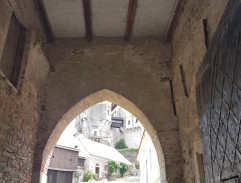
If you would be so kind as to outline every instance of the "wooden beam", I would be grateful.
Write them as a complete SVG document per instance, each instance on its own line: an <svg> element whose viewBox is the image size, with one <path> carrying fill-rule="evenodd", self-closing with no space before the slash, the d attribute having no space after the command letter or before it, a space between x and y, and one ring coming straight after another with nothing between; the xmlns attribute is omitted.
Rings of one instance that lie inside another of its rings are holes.
<svg viewBox="0 0 241 183"><path fill-rule="evenodd" d="M125 33L124 40L128 41L130 39L132 32L134 21L135 15L137 4L137 0L129 0L128 14L127 17L126 31Z"/></svg>
<svg viewBox="0 0 241 183"><path fill-rule="evenodd" d="M92 22L91 9L90 0L83 0L84 16L85 22L86 34L86 38L89 43L92 41Z"/></svg>
<svg viewBox="0 0 241 183"><path fill-rule="evenodd" d="M54 38L50 24L47 17L46 11L44 7L44 5L42 1L43 0L34 0L35 7L37 11L38 15L40 19L40 21L44 30L44 32L46 36L47 41L50 42L54 40Z"/></svg>
<svg viewBox="0 0 241 183"><path fill-rule="evenodd" d="M173 35L178 24L180 17L183 12L184 8L185 0L179 0L175 10L175 13L171 22L167 33L166 38L167 41L171 41Z"/></svg>

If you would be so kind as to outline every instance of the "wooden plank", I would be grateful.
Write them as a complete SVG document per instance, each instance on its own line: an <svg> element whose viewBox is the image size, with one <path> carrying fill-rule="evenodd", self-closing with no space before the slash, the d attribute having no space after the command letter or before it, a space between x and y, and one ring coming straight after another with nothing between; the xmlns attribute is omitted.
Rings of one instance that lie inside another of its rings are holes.
<svg viewBox="0 0 241 183"><path fill-rule="evenodd" d="M42 1L43 0L34 0L35 7L37 11L39 18L44 30L44 32L46 36L47 41L50 42L54 40L54 38L50 24L47 17L46 11L44 7L44 5Z"/></svg>
<svg viewBox="0 0 241 183"><path fill-rule="evenodd" d="M92 41L92 34L93 36L92 29L92 22L91 9L90 2L91 4L90 0L83 0L84 16L85 22L86 34L86 38L89 43Z"/></svg>
<svg viewBox="0 0 241 183"><path fill-rule="evenodd" d="M124 40L128 41L130 39L132 32L134 21L135 15L137 4L137 0L129 0L129 5L127 19L126 30L124 38Z"/></svg>
<svg viewBox="0 0 241 183"><path fill-rule="evenodd" d="M177 6L175 10L175 13L171 22L167 33L166 38L167 41L171 41L173 35L177 26L181 15L184 9L185 0L179 0Z"/></svg>

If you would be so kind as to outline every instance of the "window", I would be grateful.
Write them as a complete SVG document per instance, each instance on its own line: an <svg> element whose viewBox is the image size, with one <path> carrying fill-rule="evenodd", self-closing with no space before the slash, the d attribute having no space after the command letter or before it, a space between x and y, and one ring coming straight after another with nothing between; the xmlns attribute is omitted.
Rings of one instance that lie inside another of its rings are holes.
<svg viewBox="0 0 241 183"><path fill-rule="evenodd" d="M136 123L138 123L138 119L136 119Z"/></svg>
<svg viewBox="0 0 241 183"><path fill-rule="evenodd" d="M128 120L128 125L130 125L130 120Z"/></svg>
<svg viewBox="0 0 241 183"><path fill-rule="evenodd" d="M14 13L13 12L11 17L8 31L5 45L2 57L0 61L0 68L7 78L13 85L16 89L17 88L19 81L21 71L22 61L25 43L26 37L26 29L20 25Z"/></svg>
<svg viewBox="0 0 241 183"><path fill-rule="evenodd" d="M108 165L105 165L105 171L108 171Z"/></svg>
<svg viewBox="0 0 241 183"><path fill-rule="evenodd" d="M109 117L109 110L107 110L107 114Z"/></svg>
<svg viewBox="0 0 241 183"><path fill-rule="evenodd" d="M94 136L97 136L97 131L94 131Z"/></svg>
<svg viewBox="0 0 241 183"><path fill-rule="evenodd" d="M83 158L78 158L78 166L83 167L84 167L85 159Z"/></svg>

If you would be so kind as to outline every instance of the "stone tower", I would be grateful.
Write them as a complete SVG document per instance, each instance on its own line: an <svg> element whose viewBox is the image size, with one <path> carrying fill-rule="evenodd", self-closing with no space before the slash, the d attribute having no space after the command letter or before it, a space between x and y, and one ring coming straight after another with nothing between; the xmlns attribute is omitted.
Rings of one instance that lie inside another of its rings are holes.
<svg viewBox="0 0 241 183"><path fill-rule="evenodd" d="M83 134L83 136L94 141L100 142L100 143L108 145L111 145L111 138L110 136L111 130L110 126L111 122L111 103L106 101L99 103L89 108L83 112L78 116L77 116L75 124L76 132Z"/></svg>

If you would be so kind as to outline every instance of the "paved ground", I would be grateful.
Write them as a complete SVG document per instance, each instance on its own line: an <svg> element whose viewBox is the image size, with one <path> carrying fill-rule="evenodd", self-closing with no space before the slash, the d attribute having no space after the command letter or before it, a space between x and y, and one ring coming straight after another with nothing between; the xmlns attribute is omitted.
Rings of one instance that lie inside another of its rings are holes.
<svg viewBox="0 0 241 183"><path fill-rule="evenodd" d="M140 182L140 178L138 177L124 177L126 178L121 178L114 181L108 181L108 183L139 183Z"/></svg>

